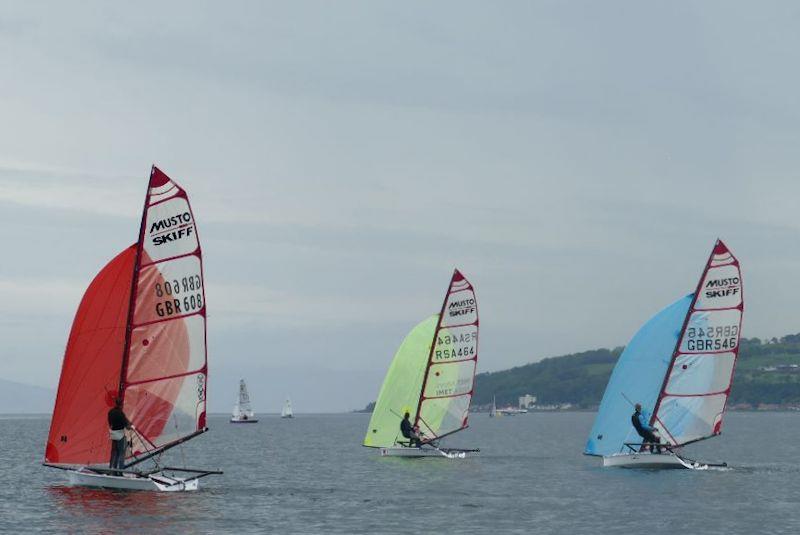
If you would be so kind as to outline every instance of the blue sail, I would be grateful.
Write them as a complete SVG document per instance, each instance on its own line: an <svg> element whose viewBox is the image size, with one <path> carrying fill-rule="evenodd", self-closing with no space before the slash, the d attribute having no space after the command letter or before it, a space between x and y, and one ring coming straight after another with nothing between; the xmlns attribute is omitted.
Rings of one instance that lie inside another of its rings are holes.
<svg viewBox="0 0 800 535"><path fill-rule="evenodd" d="M634 403L641 403L645 411L649 412L653 410L669 367L685 319L692 302L693 294L689 294L662 310L642 326L627 346L618 360L610 378L591 432L586 445L585 454L608 456L623 451L625 442L641 442L631 423Z"/></svg>

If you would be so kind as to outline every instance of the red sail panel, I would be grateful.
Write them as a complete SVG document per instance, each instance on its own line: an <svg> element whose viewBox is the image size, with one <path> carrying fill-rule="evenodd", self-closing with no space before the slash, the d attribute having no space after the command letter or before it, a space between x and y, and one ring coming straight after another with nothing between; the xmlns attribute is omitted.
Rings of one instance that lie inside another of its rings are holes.
<svg viewBox="0 0 800 535"><path fill-rule="evenodd" d="M662 437L671 444L682 445L721 433L725 408L730 392L738 353L744 305L740 264L722 241L718 240L706 265L691 303L665 378L652 419L662 431Z"/></svg>
<svg viewBox="0 0 800 535"><path fill-rule="evenodd" d="M109 462L110 444L106 415L118 390L122 355L124 346L132 277L136 253L136 244L126 249L106 265L93 280L86 291L77 311L67 345L45 455L45 462L57 464L86 465Z"/></svg>
<svg viewBox="0 0 800 535"><path fill-rule="evenodd" d="M150 180L140 234L138 264L134 285L130 342L123 361L121 388L124 401L123 408L142 438L134 448L134 454L165 446L205 428L206 396L206 346L205 301L201 251L193 215L186 192L166 175L154 167Z"/></svg>
<svg viewBox="0 0 800 535"><path fill-rule="evenodd" d="M473 287L459 271L455 270L446 294L433 338L418 405L415 422L428 439L434 439L457 431L467 427L468 413L472 398L478 354L478 336L479 324L477 303Z"/></svg>

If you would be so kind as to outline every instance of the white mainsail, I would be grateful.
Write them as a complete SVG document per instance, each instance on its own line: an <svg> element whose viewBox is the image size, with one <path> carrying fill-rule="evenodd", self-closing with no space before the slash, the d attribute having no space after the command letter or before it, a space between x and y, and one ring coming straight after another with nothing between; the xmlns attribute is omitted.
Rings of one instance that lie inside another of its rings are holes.
<svg viewBox="0 0 800 535"><path fill-rule="evenodd" d="M239 388L238 401L234 407L231 420L233 422L253 422L257 421L254 413L252 410L248 391L244 379L241 378Z"/></svg>
<svg viewBox="0 0 800 535"><path fill-rule="evenodd" d="M284 404L282 408L281 417L284 418L293 418L293 414L292 409L291 402L289 398L287 398L284 403Z"/></svg>

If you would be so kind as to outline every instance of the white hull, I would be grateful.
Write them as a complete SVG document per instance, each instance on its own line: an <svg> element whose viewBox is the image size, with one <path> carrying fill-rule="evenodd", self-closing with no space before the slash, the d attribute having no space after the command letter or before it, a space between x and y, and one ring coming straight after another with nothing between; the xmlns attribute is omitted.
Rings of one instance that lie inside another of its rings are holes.
<svg viewBox="0 0 800 535"><path fill-rule="evenodd" d="M466 451L447 449L437 450L433 448L427 447L418 448L414 447L391 447L387 448L379 448L380 455L386 457L424 458L425 457L452 458L464 458L468 455Z"/></svg>
<svg viewBox="0 0 800 535"><path fill-rule="evenodd" d="M229 423L244 423L242 424L251 423L257 423L258 419L254 418L242 419L235 418L231 418Z"/></svg>
<svg viewBox="0 0 800 535"><path fill-rule="evenodd" d="M81 470L68 470L68 476L70 485L107 488L112 489L163 491L171 492L178 491L193 491L199 489L199 479L193 478L188 480L164 475L160 472L146 477L134 476L120 476L100 474L94 472Z"/></svg>
<svg viewBox="0 0 800 535"><path fill-rule="evenodd" d="M673 453L654 454L647 452L638 453L618 454L603 457L603 467L610 467L637 468L648 469L708 469L707 465L679 457Z"/></svg>

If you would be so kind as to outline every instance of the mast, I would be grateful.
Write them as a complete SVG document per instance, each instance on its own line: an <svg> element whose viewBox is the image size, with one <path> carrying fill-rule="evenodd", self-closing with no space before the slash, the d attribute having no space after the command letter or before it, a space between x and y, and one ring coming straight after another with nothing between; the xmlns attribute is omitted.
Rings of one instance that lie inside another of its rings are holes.
<svg viewBox="0 0 800 535"><path fill-rule="evenodd" d="M143 244L146 222L147 210L150 198L150 184L156 165L152 165L143 206L139 232L136 247L136 251L132 276L130 299L126 323L125 338L125 342L122 355L122 361L118 388L117 397L120 401L120 406L124 405L125 383L129 358L133 326L133 317L135 309L135 304L138 287L138 281L141 262L141 255Z"/></svg>

